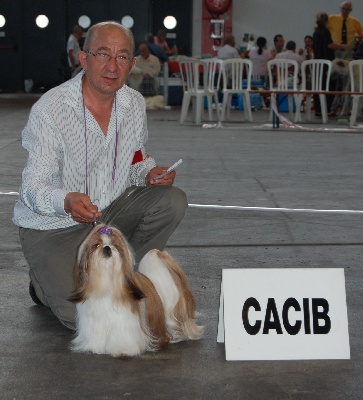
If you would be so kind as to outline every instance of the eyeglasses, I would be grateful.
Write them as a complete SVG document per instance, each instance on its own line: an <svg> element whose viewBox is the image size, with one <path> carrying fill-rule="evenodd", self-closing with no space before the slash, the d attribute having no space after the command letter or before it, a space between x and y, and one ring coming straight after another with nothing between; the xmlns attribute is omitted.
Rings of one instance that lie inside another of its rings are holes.
<svg viewBox="0 0 363 400"><path fill-rule="evenodd" d="M104 53L100 53L100 52L95 54L89 51L85 51L85 53L89 54L95 57L95 60L101 64L107 64L111 59L115 59L118 66L125 66L129 64L132 60L132 58L129 58L125 56L121 55L114 57L113 57L108 54Z"/></svg>

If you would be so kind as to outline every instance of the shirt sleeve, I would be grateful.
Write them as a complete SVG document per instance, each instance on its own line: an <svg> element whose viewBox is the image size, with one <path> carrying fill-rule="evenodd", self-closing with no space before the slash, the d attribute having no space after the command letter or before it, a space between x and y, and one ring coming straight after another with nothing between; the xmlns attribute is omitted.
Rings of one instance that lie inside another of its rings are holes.
<svg viewBox="0 0 363 400"><path fill-rule="evenodd" d="M33 108L28 123L24 129L22 135L22 142L23 146L28 152L28 157L26 166L23 172L22 183L19 195L20 200L30 209L34 212L42 215L53 216L67 216L64 210L64 199L67 193L61 186L61 172L62 146L55 134L55 128L52 124L50 118Z"/></svg>

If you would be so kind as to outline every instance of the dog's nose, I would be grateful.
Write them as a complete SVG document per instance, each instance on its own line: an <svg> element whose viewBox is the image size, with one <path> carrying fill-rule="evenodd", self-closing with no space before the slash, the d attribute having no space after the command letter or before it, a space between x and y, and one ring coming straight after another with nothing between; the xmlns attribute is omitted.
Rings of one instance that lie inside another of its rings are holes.
<svg viewBox="0 0 363 400"><path fill-rule="evenodd" d="M110 247L109 246L105 246L103 249L103 253L106 257L110 257L112 253L112 251Z"/></svg>

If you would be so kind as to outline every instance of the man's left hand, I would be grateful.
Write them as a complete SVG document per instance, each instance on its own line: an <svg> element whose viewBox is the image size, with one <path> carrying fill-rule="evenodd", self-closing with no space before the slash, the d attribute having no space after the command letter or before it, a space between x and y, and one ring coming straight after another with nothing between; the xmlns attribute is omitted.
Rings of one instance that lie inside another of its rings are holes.
<svg viewBox="0 0 363 400"><path fill-rule="evenodd" d="M168 174L161 178L157 178L157 176L161 175L167 171L168 167L159 167L157 166L150 170L146 176L145 180L146 186L165 185L173 185L176 174L175 170L168 173Z"/></svg>

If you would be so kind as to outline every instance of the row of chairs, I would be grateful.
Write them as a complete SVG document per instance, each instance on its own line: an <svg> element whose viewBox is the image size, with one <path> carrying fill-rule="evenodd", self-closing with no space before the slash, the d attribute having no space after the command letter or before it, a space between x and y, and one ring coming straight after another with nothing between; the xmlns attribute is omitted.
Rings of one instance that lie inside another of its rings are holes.
<svg viewBox="0 0 363 400"><path fill-rule="evenodd" d="M230 118L231 96L238 94L242 96L244 107L244 117L249 121L253 121L251 110L250 96L253 66L251 60L245 59L230 59L226 60L214 59L199 60L189 58L180 60L179 65L184 87L184 94L180 120L181 124L186 120L191 101L194 100L194 122L200 125L204 109L204 98L207 98L207 104L209 120L212 121L212 104L214 100L218 121L223 121ZM269 90L283 91L287 97L290 118L297 122L301 121L300 105L305 95L306 99L306 120L311 121L311 101L314 93L319 95L323 123L327 123L328 117L326 98L324 91L328 91L332 68L332 63L328 60L308 60L303 62L300 69L297 61L284 59L274 59L267 63L269 83ZM350 61L349 67L351 81L356 83L350 88L354 92L363 92L363 60ZM350 125L354 124L357 116L359 100L363 95L353 95L353 104ZM221 91L224 100L220 111L218 96ZM299 82L299 75L301 71L301 86ZM295 112L293 105L293 99L295 103ZM272 109L269 117L272 119ZM307 92L302 95L299 91Z"/></svg>

